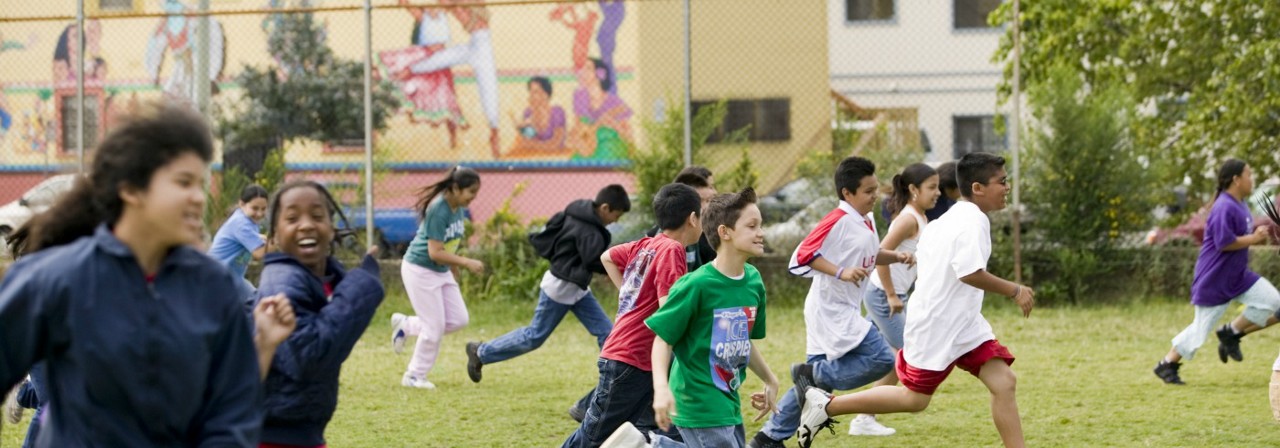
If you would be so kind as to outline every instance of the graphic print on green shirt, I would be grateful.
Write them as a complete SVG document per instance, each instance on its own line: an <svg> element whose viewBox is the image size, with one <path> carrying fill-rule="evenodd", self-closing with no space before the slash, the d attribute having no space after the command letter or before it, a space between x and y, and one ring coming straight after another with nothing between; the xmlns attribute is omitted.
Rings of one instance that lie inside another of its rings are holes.
<svg viewBox="0 0 1280 448"><path fill-rule="evenodd" d="M428 248L428 239L442 242L445 251L456 254L465 235L466 207L460 207L453 210L444 199L440 198L434 201L427 209L424 220L420 225L417 233L407 249L404 260L413 264L439 272L448 272L450 267L436 262L430 258Z"/></svg>
<svg viewBox="0 0 1280 448"><path fill-rule="evenodd" d="M751 350L751 339L763 339L766 334L766 298L764 286L756 269L748 264L741 279L727 278L710 263L676 281L670 292L667 302L645 322L658 337L672 345L673 357L669 383L679 413L672 420L678 426L688 428L704 428L742 424L742 413L738 390L744 377Z"/></svg>

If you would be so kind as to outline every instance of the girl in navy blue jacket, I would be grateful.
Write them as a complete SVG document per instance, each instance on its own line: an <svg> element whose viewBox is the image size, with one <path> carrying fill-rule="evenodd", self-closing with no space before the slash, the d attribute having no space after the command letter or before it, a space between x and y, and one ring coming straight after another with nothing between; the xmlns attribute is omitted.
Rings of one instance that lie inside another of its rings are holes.
<svg viewBox="0 0 1280 448"><path fill-rule="evenodd" d="M375 256L377 247L371 248L360 266L347 272L332 255L336 232L333 217L340 213L336 203L324 187L311 181L295 181L282 186L273 197L269 210L268 238L279 252L266 254L258 292L260 297L283 293L292 303L298 327L277 350L266 380L266 417L263 428L262 447L319 447L325 445L324 430L337 407L340 368L369 324L384 295Z"/></svg>
<svg viewBox="0 0 1280 448"><path fill-rule="evenodd" d="M254 447L258 442L262 418L261 383L252 327L236 292L236 279L216 261L190 247L203 239L204 181L212 155L212 138L203 117L183 105L151 103L116 127L96 149L88 176L77 179L72 189L50 209L32 219L10 239L14 254L26 254L10 268L0 285L0 391L20 381L34 364L44 362L43 388L49 392L44 425L36 443L40 447L119 446L217 446Z"/></svg>

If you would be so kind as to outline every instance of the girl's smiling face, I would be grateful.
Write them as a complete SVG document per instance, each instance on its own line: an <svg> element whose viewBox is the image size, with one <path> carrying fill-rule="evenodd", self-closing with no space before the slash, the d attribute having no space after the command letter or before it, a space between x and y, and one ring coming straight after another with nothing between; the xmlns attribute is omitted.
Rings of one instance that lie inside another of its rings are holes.
<svg viewBox="0 0 1280 448"><path fill-rule="evenodd" d="M274 216L276 226L274 240L281 251L294 257L319 276L323 276L327 259L330 254L335 234L332 218L333 211L324 195L314 188L307 186L299 186L281 193Z"/></svg>

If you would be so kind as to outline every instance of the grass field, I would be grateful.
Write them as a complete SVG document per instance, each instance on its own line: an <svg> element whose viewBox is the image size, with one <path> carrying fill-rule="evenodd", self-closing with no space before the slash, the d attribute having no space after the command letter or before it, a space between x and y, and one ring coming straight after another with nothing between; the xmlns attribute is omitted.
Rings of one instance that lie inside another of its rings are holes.
<svg viewBox="0 0 1280 448"><path fill-rule="evenodd" d="M1190 305L1169 301L1117 307L1039 309L1027 320L1000 299L985 311L1001 341L1019 358L1013 366L1019 377L1019 403L1028 446L1275 446L1278 428L1271 418L1267 395L1271 365L1280 346L1280 332L1264 331L1244 339L1245 362L1223 365L1216 358L1216 340L1205 344L1200 356L1182 367L1187 387L1163 386L1150 370L1167 349L1169 339L1191 321ZM471 327L448 337L432 378L438 390L412 390L398 385L409 354L394 354L388 341L388 315L410 310L403 293L390 297L344 367L340 406L328 429L329 447L556 447L577 426L567 415L566 408L596 383L596 349L592 339L571 316L541 349L507 362L486 366L484 381L475 385L466 378L463 344L470 339L489 339L528 322L534 301L485 303L473 306ZM976 379L959 370L939 389L931 408L921 413L884 416L881 421L899 432L883 439L846 436L848 416L835 434L821 433L814 446L927 446L942 447L999 446L999 438L990 420L987 392ZM770 309L769 334L761 350L781 379L789 382L786 366L804 358L804 326L800 307ZM0 446L18 447L23 430L6 425ZM753 376L743 387L744 394L758 390L760 384ZM747 422L749 438L762 424Z"/></svg>

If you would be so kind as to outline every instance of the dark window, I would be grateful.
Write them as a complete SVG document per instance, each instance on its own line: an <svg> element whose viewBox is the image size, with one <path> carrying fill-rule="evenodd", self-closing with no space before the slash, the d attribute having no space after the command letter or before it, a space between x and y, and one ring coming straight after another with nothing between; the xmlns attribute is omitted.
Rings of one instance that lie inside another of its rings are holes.
<svg viewBox="0 0 1280 448"><path fill-rule="evenodd" d="M708 143L723 142L729 134L747 127L747 141L760 142L772 142L787 141L791 139L790 118L790 98L771 98L752 100L729 100L726 106L727 112L723 122L708 139ZM692 105L695 117L699 109L715 103L711 101L694 101Z"/></svg>
<svg viewBox="0 0 1280 448"><path fill-rule="evenodd" d="M895 14L895 0L846 0L846 21L876 21L893 19Z"/></svg>
<svg viewBox="0 0 1280 448"><path fill-rule="evenodd" d="M75 152L80 136L77 118L78 101L76 95L63 95L61 99L61 110L60 116L61 120L62 144L61 150L68 153ZM99 117L98 110L99 106L98 95L85 94L84 99L85 109L84 113L85 133L86 140L84 147L87 151L92 149L98 140L98 132Z"/></svg>
<svg viewBox="0 0 1280 448"><path fill-rule="evenodd" d="M130 11L134 10L134 0L99 0L99 9L103 11Z"/></svg>
<svg viewBox="0 0 1280 448"><path fill-rule="evenodd" d="M953 120L954 134L953 149L954 155L957 159L966 154L979 151L995 153L1005 151L1007 147L1005 136L997 133L994 126L995 122L994 116L955 116Z"/></svg>
<svg viewBox="0 0 1280 448"><path fill-rule="evenodd" d="M1002 2L1002 0L953 0L954 29L978 29L991 27L988 23L987 18Z"/></svg>

